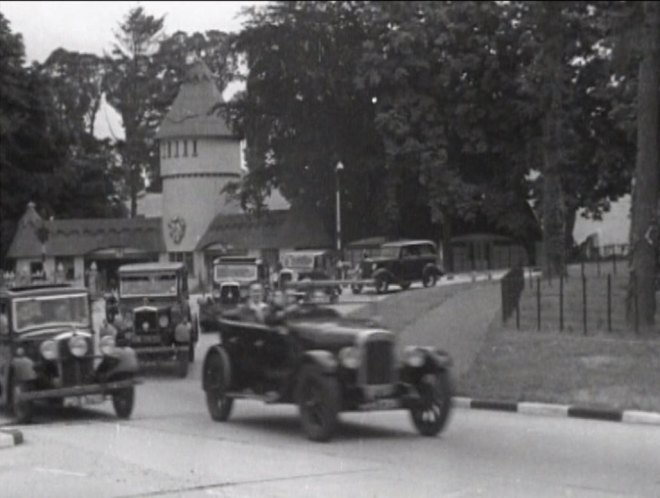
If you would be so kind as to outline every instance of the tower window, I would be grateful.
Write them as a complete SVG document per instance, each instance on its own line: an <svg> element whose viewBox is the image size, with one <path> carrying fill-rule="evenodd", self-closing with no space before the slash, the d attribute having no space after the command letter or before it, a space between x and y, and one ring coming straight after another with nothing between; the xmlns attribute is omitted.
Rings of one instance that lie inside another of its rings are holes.
<svg viewBox="0 0 660 498"><path fill-rule="evenodd" d="M187 157L188 155L188 144L187 140L184 140L183 143L183 157Z"/></svg>
<svg viewBox="0 0 660 498"><path fill-rule="evenodd" d="M195 139L193 140L192 141L192 156L196 157L198 155L197 152L197 140Z"/></svg>
<svg viewBox="0 0 660 498"><path fill-rule="evenodd" d="M174 153L174 157L179 157L179 141L177 140L173 143L175 144Z"/></svg>

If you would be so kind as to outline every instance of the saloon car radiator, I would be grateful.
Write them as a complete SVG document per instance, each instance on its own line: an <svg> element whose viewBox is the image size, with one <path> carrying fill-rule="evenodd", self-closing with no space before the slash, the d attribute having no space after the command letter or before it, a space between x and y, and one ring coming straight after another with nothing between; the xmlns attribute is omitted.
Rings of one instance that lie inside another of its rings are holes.
<svg viewBox="0 0 660 498"><path fill-rule="evenodd" d="M378 341L368 341L366 344L366 383L373 385L393 383L394 379L394 344L389 341L376 340Z"/></svg>
<svg viewBox="0 0 660 498"><path fill-rule="evenodd" d="M144 311L139 311L135 312L134 318L134 322L135 332L139 334L145 332L143 323L147 323L149 325L147 330L153 333L158 330L158 313L154 310L146 310Z"/></svg>

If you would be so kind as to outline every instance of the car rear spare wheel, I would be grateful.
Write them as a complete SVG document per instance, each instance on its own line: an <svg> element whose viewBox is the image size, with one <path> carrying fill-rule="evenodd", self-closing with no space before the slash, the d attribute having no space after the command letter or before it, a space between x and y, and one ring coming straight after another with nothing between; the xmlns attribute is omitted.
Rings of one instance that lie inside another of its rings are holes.
<svg viewBox="0 0 660 498"><path fill-rule="evenodd" d="M341 393L339 384L336 378L325 374L315 365L306 365L301 369L296 391L296 398L299 408L302 427L309 439L315 441L327 441L333 436L338 422L338 415L341 405Z"/></svg>
<svg viewBox="0 0 660 498"><path fill-rule="evenodd" d="M205 391L207 407L210 415L213 420L223 422L228 420L233 406L233 398L227 397L226 393L230 380L230 367L228 355L222 348L216 347L208 353L204 363L202 375L203 377L203 386Z"/></svg>
<svg viewBox="0 0 660 498"><path fill-rule="evenodd" d="M451 406L451 388L447 373L442 372L438 372L424 375L417 386L421 399L419 404L410 409L410 413L413 423L420 434L426 436L435 436L444 428L447 422Z"/></svg>

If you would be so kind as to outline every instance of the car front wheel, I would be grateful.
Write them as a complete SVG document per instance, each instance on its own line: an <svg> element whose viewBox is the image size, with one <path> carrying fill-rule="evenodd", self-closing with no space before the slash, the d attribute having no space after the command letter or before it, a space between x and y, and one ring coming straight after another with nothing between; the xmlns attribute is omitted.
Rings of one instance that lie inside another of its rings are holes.
<svg viewBox="0 0 660 498"><path fill-rule="evenodd" d="M436 285L437 280L437 276L435 272L433 271L429 271L424 274L423 279L423 286L426 287L431 287Z"/></svg>
<svg viewBox="0 0 660 498"><path fill-rule="evenodd" d="M133 411L135 398L135 387L133 386L120 389L112 393L112 401L116 416L122 419L129 419Z"/></svg>
<svg viewBox="0 0 660 498"><path fill-rule="evenodd" d="M32 386L29 382L12 382L12 399L11 408L16 422L22 424L27 424L31 422L33 413L33 403L30 401L19 401L20 394L31 390Z"/></svg>
<svg viewBox="0 0 660 498"><path fill-rule="evenodd" d="M306 365L301 371L296 392L296 398L299 408L302 427L309 439L315 441L327 441L332 437L336 429L341 402L341 391L337 379L324 374L316 365Z"/></svg>
<svg viewBox="0 0 660 498"><path fill-rule="evenodd" d="M351 285L352 294L357 295L361 293L363 288L362 285L358 284L354 284L356 285Z"/></svg>
<svg viewBox="0 0 660 498"><path fill-rule="evenodd" d="M218 347L211 351L207 356L204 363L203 372L203 384L206 396L207 407L210 415L213 420L221 422L227 421L230 415L233 405L233 398L227 397L226 392L230 379L230 366L228 356L224 350Z"/></svg>
<svg viewBox="0 0 660 498"><path fill-rule="evenodd" d="M419 404L411 408L410 412L413 423L420 434L426 436L436 436L445 426L449 416L451 405L451 388L447 373L438 372L424 375L417 386L419 392L420 398Z"/></svg>
<svg viewBox="0 0 660 498"><path fill-rule="evenodd" d="M387 278L381 276L376 278L375 283L376 292L379 294L385 293L387 291L388 287L388 283Z"/></svg>

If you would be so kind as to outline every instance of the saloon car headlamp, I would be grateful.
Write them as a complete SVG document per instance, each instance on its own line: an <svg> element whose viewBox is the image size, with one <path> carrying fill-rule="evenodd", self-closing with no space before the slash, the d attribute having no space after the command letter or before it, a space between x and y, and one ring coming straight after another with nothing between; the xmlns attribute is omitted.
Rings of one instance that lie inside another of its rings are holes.
<svg viewBox="0 0 660 498"><path fill-rule="evenodd" d="M409 347L405 349L404 358L405 364L411 367L418 368L424 365L426 357L423 351L417 348L413 347Z"/></svg>
<svg viewBox="0 0 660 498"><path fill-rule="evenodd" d="M159 318L159 326L162 328L164 328L168 326L169 324L169 319L167 315L161 315Z"/></svg>
<svg viewBox="0 0 660 498"><path fill-rule="evenodd" d="M112 355L115 350L115 337L109 335L103 336L100 341L100 348L101 352L105 355Z"/></svg>
<svg viewBox="0 0 660 498"><path fill-rule="evenodd" d="M49 360L54 360L58 357L58 353L57 344L54 340L45 340L40 346L40 352L44 359Z"/></svg>
<svg viewBox="0 0 660 498"><path fill-rule="evenodd" d="M340 350L339 355L339 359L340 363L343 367L351 369L355 369L359 367L360 363L360 353L357 347L349 346L351 347L346 347Z"/></svg>
<svg viewBox="0 0 660 498"><path fill-rule="evenodd" d="M88 346L87 342L85 338L81 336L74 336L69 339L68 343L69 349L72 355L77 357L81 357L85 355L88 350Z"/></svg>

